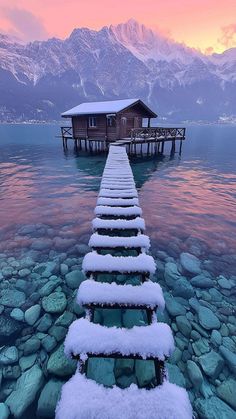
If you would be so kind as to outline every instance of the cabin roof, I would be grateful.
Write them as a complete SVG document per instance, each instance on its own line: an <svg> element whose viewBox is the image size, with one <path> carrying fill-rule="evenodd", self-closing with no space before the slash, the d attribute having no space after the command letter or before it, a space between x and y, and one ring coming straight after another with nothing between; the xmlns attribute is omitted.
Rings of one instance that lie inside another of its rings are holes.
<svg viewBox="0 0 236 419"><path fill-rule="evenodd" d="M120 112L136 104L140 104L144 109L148 117L155 117L157 116L142 100L135 98L137 99L127 99L111 101L92 102L88 102L82 103L65 112L60 115L63 117L70 117L79 115L100 114L110 114L114 113L115 114Z"/></svg>

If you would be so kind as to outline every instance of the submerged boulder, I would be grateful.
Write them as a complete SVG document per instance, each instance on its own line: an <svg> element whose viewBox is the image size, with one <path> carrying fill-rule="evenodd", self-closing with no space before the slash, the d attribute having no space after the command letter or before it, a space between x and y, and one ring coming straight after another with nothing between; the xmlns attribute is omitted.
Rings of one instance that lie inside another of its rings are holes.
<svg viewBox="0 0 236 419"><path fill-rule="evenodd" d="M16 290L17 289L5 289L1 291L0 304L7 307L17 308L22 306L25 303L26 299L24 292Z"/></svg>
<svg viewBox="0 0 236 419"><path fill-rule="evenodd" d="M206 375L211 377L211 378L215 379L218 377L224 366L224 361L222 357L216 352L212 350L212 351L203 355L199 357L199 362L202 368Z"/></svg>
<svg viewBox="0 0 236 419"><path fill-rule="evenodd" d="M42 387L44 381L43 374L42 370L40 369L38 365L34 365L34 366L22 374L17 381L15 391L14 389L8 398L7 397L6 403L10 410L12 414L15 418L20 418L33 401L34 401L37 394Z"/></svg>
<svg viewBox="0 0 236 419"><path fill-rule="evenodd" d="M219 329L220 327L220 322L217 316L208 308L204 306L200 306L198 312L199 322L203 328L208 330L215 329Z"/></svg>
<svg viewBox="0 0 236 419"><path fill-rule="evenodd" d="M87 377L96 381L97 382L109 387L113 386L115 384L115 380L114 369L115 361L114 359L100 358L95 358L93 359L89 359L88 365L87 376Z"/></svg>
<svg viewBox="0 0 236 419"><path fill-rule="evenodd" d="M217 392L218 396L233 408L236 410L236 400L235 396L236 382L233 378L230 378L222 383L218 388L217 386Z"/></svg>
<svg viewBox="0 0 236 419"><path fill-rule="evenodd" d="M61 313L65 310L67 303L66 297L64 293L56 291L48 296L42 298L42 305L45 311L51 313Z"/></svg>
<svg viewBox="0 0 236 419"><path fill-rule="evenodd" d="M200 267L201 263L199 259L195 256L189 253L184 253L183 251L180 256L180 262L183 268L188 272L196 275L201 273L201 269Z"/></svg>
<svg viewBox="0 0 236 419"><path fill-rule="evenodd" d="M209 397L211 398L201 399L197 399L194 405L197 412L200 416L201 418L208 419L219 419L219 417L223 419L235 419L235 411L228 406L227 404L217 397Z"/></svg>
<svg viewBox="0 0 236 419"><path fill-rule="evenodd" d="M61 377L68 376L72 375L75 371L77 366L77 362L73 360L68 359L65 355L64 352L64 345L62 344L52 353L49 359L47 364L47 368L48 372L57 376Z"/></svg>
<svg viewBox="0 0 236 419"><path fill-rule="evenodd" d="M37 411L37 415L44 418L50 418L54 417L55 413L56 406L60 396L62 386L63 386L64 382L53 378L48 381L44 387L40 395L38 402Z"/></svg>

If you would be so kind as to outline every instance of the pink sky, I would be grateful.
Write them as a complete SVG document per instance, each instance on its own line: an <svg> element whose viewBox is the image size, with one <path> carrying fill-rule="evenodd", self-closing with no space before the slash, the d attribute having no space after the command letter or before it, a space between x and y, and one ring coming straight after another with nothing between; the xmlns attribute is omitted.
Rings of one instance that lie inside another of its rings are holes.
<svg viewBox="0 0 236 419"><path fill-rule="evenodd" d="M74 28L83 26L99 30L102 26L124 22L131 18L136 19L147 26L157 28L179 42L183 42L191 47L199 48L203 51L212 49L217 52L221 52L228 48L236 46L236 0L119 0L4 0L0 0L0 32L16 35L26 41L38 39L46 39L53 36L64 38L68 36Z"/></svg>

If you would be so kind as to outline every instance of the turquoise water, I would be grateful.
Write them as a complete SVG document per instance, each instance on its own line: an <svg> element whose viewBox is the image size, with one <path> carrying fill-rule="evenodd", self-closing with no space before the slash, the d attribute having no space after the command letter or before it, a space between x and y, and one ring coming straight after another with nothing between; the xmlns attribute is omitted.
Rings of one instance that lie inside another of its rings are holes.
<svg viewBox="0 0 236 419"><path fill-rule="evenodd" d="M22 378L31 382L35 392L30 400L24 400L20 412L21 418L36 417L36 411L43 417L53 417L45 406L46 393L53 388L59 395L60 387L73 370L74 365L66 365L62 369L60 350L68 325L76 315L82 315L82 311L75 307L73 301L77 286L76 279L66 280L67 273L80 271L83 254L87 252L87 244L91 231L91 222L105 160L104 155L75 154L72 147L65 154L59 139L55 137L60 131L57 125L1 125L0 130L0 284L1 288L0 307L0 342L4 352L10 345L12 360L8 363L0 351L0 368L3 377L0 392L0 402L5 402L16 387L16 382ZM187 128L187 138L180 157L177 153L172 159L168 152L161 158L132 158L131 161L149 236L152 244L152 254L156 258L158 269L157 279L164 289L167 305L164 320L171 324L176 338L177 350L169 366L170 378L187 387L198 418L235 417L235 403L230 391L235 382L235 363L236 323L235 319L236 271L236 220L235 211L236 181L235 158L236 154L235 127L215 126L196 126ZM65 295L61 300L61 305L48 311L42 307L42 300L55 292ZM183 259L186 252L195 256L200 266L198 275L187 268ZM66 319L58 319L67 307ZM33 305L33 312L25 313ZM215 409L219 416L213 416ZM56 394L50 398L55 401Z"/></svg>

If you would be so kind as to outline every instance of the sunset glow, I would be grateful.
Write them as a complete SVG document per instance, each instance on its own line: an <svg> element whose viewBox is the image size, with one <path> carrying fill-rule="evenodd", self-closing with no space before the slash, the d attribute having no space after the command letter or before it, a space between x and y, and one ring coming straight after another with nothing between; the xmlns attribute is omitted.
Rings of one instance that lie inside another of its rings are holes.
<svg viewBox="0 0 236 419"><path fill-rule="evenodd" d="M26 41L31 41L37 39L45 39L52 37L66 38L75 27L88 27L97 30L104 26L124 22L131 18L135 19L144 24L155 29L178 42L182 42L191 47L197 48L206 53L221 52L236 45L236 25L235 21L236 11L236 0L226 0L222 2L212 0L144 0L122 0L118 2L113 0L34 0L10 0L0 0L0 32L16 36Z"/></svg>

